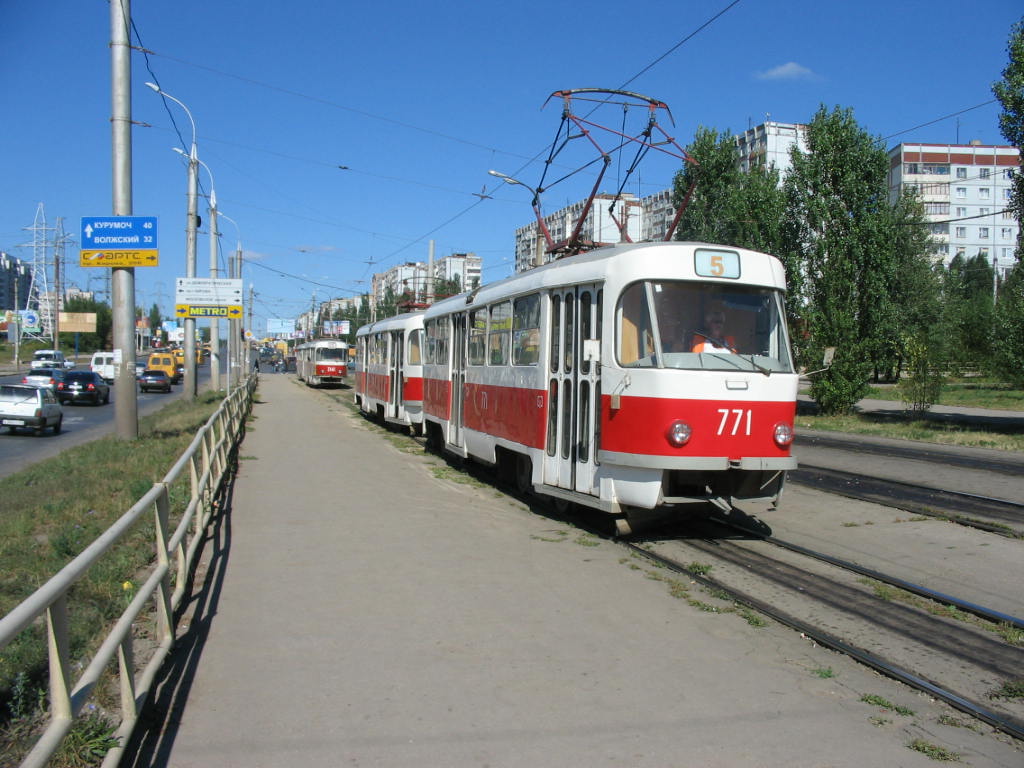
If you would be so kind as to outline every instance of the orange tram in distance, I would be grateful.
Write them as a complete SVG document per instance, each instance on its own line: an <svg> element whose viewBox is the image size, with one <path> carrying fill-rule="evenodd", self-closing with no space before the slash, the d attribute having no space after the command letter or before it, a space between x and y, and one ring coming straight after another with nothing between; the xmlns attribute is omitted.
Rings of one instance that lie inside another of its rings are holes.
<svg viewBox="0 0 1024 768"><path fill-rule="evenodd" d="M363 412L426 434L431 447L504 469L521 490L551 497L559 505L577 503L609 513L621 534L643 519L669 517L709 502L728 512L737 500L778 502L788 470L797 467L791 452L798 381L785 324L783 266L773 255L693 241L611 245L583 252L439 302L423 312L382 320L357 331L359 367L354 398Z"/></svg>
<svg viewBox="0 0 1024 768"><path fill-rule="evenodd" d="M307 342L296 346L296 373L299 380L304 381L309 387L332 386L339 386L344 383L348 375L349 355L349 344L338 340L322 339Z"/></svg>

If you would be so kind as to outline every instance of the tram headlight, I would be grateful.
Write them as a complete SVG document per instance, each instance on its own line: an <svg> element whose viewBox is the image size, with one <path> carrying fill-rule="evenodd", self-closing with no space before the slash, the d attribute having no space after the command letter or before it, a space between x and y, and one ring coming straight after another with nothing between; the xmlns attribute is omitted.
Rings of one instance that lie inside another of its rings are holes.
<svg viewBox="0 0 1024 768"><path fill-rule="evenodd" d="M681 420L673 421L669 427L666 434L666 438L670 444L675 447L682 447L688 442L692 434L692 430L689 424Z"/></svg>
<svg viewBox="0 0 1024 768"><path fill-rule="evenodd" d="M776 444L781 448L786 448L793 442L794 436L794 431L792 425L782 422L775 424L773 437Z"/></svg>

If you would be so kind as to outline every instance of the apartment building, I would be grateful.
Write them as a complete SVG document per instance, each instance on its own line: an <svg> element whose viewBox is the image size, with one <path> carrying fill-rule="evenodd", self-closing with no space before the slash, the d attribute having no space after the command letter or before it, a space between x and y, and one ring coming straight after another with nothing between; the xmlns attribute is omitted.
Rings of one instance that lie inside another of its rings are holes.
<svg viewBox="0 0 1024 768"><path fill-rule="evenodd" d="M736 136L736 142L739 153L739 167L745 174L756 168L774 168L780 172L780 178L785 178L791 168L790 151L794 145L802 152L807 152L806 133L806 125L767 121Z"/></svg>
<svg viewBox="0 0 1024 768"><path fill-rule="evenodd" d="M7 310L25 309L32 280L32 265L15 258L5 252L0 252L0 311Z"/></svg>
<svg viewBox="0 0 1024 768"><path fill-rule="evenodd" d="M967 260L982 255L1003 278L1013 266L1019 225L1007 209L1011 193L1013 175L1019 171L1019 150L1011 146L989 145L973 142L967 145L903 143L890 149L889 192L894 201L906 189L916 191L924 204L935 245L935 259L947 264L957 255Z"/></svg>
<svg viewBox="0 0 1024 768"><path fill-rule="evenodd" d="M432 265L424 262L407 262L393 267L382 273L375 273L372 278L372 294L378 300L383 300L389 289L397 296L408 296L414 304L425 303L438 281L457 279L464 290L480 284L483 265L483 259L471 252L452 254L435 260ZM432 275L433 281L427 280Z"/></svg>

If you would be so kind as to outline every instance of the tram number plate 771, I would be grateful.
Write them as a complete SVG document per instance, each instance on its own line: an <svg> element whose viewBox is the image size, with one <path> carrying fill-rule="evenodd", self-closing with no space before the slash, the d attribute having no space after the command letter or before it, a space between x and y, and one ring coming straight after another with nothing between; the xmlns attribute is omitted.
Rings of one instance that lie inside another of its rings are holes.
<svg viewBox="0 0 1024 768"><path fill-rule="evenodd" d="M729 409L721 408L716 410L721 417L717 433L719 435L723 435L728 434L734 436L741 434L749 436L751 432L752 411L748 409Z"/></svg>

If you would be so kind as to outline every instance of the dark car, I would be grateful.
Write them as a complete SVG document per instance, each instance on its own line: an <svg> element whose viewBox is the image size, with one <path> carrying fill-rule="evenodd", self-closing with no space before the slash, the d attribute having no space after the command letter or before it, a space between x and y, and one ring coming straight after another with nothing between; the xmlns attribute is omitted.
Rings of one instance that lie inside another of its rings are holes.
<svg viewBox="0 0 1024 768"><path fill-rule="evenodd" d="M70 403L89 402L96 405L109 403L110 397L110 387L100 374L92 371L69 371L57 385L56 394L61 403L72 402Z"/></svg>
<svg viewBox="0 0 1024 768"><path fill-rule="evenodd" d="M142 371L138 378L140 392L159 391L169 393L171 392L171 380L165 371L151 369L147 369Z"/></svg>

